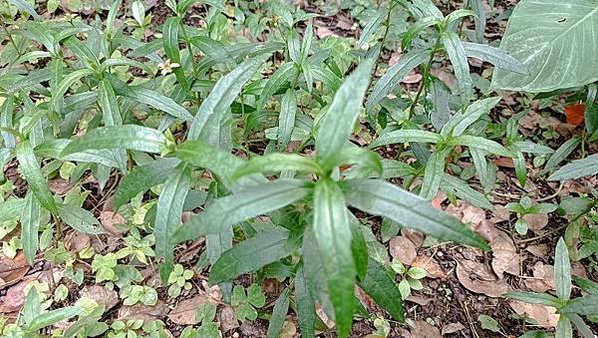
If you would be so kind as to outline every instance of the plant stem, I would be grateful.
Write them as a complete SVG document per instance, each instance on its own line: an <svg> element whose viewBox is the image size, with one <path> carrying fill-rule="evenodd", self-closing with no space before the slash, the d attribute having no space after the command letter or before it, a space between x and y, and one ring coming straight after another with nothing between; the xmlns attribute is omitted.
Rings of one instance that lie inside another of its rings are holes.
<svg viewBox="0 0 598 338"><path fill-rule="evenodd" d="M380 59L382 55L384 47L388 34L390 26L390 22L392 10L395 4L391 3L385 20L385 29L383 37L381 43L380 48L377 55L375 68L373 73L375 77L378 70L380 62Z"/></svg>
<svg viewBox="0 0 598 338"><path fill-rule="evenodd" d="M432 49L429 60L425 66L421 82L418 91L414 100L410 107L408 114L408 119L413 115L415 108L419 102L420 99L426 85L425 84L429 75L432 64L434 60L434 57L440 43L441 37L440 31L434 46Z"/></svg>
<svg viewBox="0 0 598 338"><path fill-rule="evenodd" d="M7 36L9 41L13 46L13 47L17 53L19 59L22 55L23 55L17 45L13 38L12 34L8 29L4 21L0 19L0 23L2 27L3 30ZM23 64L28 74L29 73L29 69L27 65L24 63Z"/></svg>

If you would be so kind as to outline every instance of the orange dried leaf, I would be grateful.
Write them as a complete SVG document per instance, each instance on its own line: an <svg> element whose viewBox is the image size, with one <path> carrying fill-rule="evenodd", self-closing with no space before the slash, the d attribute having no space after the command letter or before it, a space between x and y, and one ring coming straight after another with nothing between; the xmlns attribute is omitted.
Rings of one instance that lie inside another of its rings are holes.
<svg viewBox="0 0 598 338"><path fill-rule="evenodd" d="M578 126L584 123L585 108L585 104L575 104L565 108L566 122L571 125Z"/></svg>

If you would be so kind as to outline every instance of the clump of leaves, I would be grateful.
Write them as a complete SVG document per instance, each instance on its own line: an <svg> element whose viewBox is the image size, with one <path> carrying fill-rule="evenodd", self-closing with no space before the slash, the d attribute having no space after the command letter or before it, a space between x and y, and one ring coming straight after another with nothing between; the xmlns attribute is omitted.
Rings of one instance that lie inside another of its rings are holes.
<svg viewBox="0 0 598 338"><path fill-rule="evenodd" d="M524 196L517 202L508 203L505 207L508 211L513 212L517 214L517 220L515 224L515 230L521 235L526 235L529 227L523 216L527 215L542 214L547 214L552 212L556 210L558 206L552 203L534 203L529 196Z"/></svg>
<svg viewBox="0 0 598 338"><path fill-rule="evenodd" d="M105 255L95 255L91 265L92 270L95 274L97 283L104 281L112 282L118 279L115 269L118 263L117 260L117 255L114 253L108 253Z"/></svg>
<svg viewBox="0 0 598 338"><path fill-rule="evenodd" d="M180 264L176 264L173 270L170 274L167 281L168 286L168 294L171 298L175 298L179 296L183 290L189 290L192 286L189 280L191 280L193 276L193 271L185 268Z"/></svg>
<svg viewBox="0 0 598 338"><path fill-rule="evenodd" d="M411 295L411 290L419 290L423 289L423 285L421 280L427 276L427 272L424 268L418 267L406 267L400 262L396 260L393 260L390 265L393 271L400 275L402 279L398 286L403 300Z"/></svg>
<svg viewBox="0 0 598 338"><path fill-rule="evenodd" d="M134 305L140 302L145 305L152 306L156 304L158 300L158 295L155 289L151 287L143 285L126 285L120 292L120 298L123 299L123 305Z"/></svg>
<svg viewBox="0 0 598 338"><path fill-rule="evenodd" d="M256 308L260 308L264 306L266 301L265 295L262 291L260 286L256 284L252 284L245 290L244 286L237 285L233 288L231 300L231 304L234 310L236 318L243 321L248 319L251 320L255 320L258 315Z"/></svg>

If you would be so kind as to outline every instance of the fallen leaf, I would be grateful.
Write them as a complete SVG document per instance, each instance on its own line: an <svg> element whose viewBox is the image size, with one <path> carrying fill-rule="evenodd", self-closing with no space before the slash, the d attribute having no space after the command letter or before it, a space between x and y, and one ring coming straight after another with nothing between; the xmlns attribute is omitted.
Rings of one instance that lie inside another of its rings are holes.
<svg viewBox="0 0 598 338"><path fill-rule="evenodd" d="M49 180L48 181L48 185L51 191L56 194L60 196L63 196L69 190L71 186L69 182L68 181L61 178L57 178Z"/></svg>
<svg viewBox="0 0 598 338"><path fill-rule="evenodd" d="M468 224L475 225L479 224L486 219L486 214L484 210L480 208L476 207L472 205L468 205L463 209L462 214L462 216L461 221Z"/></svg>
<svg viewBox="0 0 598 338"><path fill-rule="evenodd" d="M549 218L547 214L528 214L523 216L523 220L528 224L529 229L533 231L537 231L543 229L548 224L549 220Z"/></svg>
<svg viewBox="0 0 598 338"><path fill-rule="evenodd" d="M234 329L238 328L239 326L238 320L236 319L234 311L231 307L225 306L225 307L221 309L218 318L222 332L227 332Z"/></svg>
<svg viewBox="0 0 598 338"><path fill-rule="evenodd" d="M389 248L391 256L406 265L411 265L415 259L417 255L417 250L415 245L408 238L401 236L397 236L390 240L389 244Z"/></svg>
<svg viewBox="0 0 598 338"><path fill-rule="evenodd" d="M585 104L581 103L583 104L576 104L566 107L565 108L565 112L566 120L567 124L578 126L584 123L585 109Z"/></svg>
<svg viewBox="0 0 598 338"><path fill-rule="evenodd" d="M169 309L167 305L163 301L158 300L157 304L153 306L148 306L141 303L136 304L132 306L123 306L119 308L117 316L118 320L124 320L131 319L142 320L146 323L159 319L164 319L168 315Z"/></svg>
<svg viewBox="0 0 598 338"><path fill-rule="evenodd" d="M418 83L422 80L423 76L421 74L417 73L412 73L407 75L400 81L407 84L414 84Z"/></svg>
<svg viewBox="0 0 598 338"><path fill-rule="evenodd" d="M173 322L180 325L194 325L198 323L196 316L197 309L200 305L205 303L209 303L209 301L206 297L202 295L198 295L198 296L180 301L172 311L168 314L168 318Z"/></svg>
<svg viewBox="0 0 598 338"><path fill-rule="evenodd" d="M494 222L498 221L506 221L510 220L510 213L504 206L500 205L496 205L494 210L492 214L493 218L490 220Z"/></svg>
<svg viewBox="0 0 598 338"><path fill-rule="evenodd" d="M512 158L501 157L494 160L494 163L499 167L514 169L515 167L514 163Z"/></svg>
<svg viewBox="0 0 598 338"><path fill-rule="evenodd" d="M103 228L109 232L116 235L120 235L123 233L114 225L121 224L127 224L126 220L123 216L116 212L107 210L108 211L102 211L99 216L100 222Z"/></svg>
<svg viewBox="0 0 598 338"><path fill-rule="evenodd" d="M504 232L497 230L493 239L490 243L493 257L491 264L493 270L498 277L503 278L505 272L514 275L520 275L520 258L512 239Z"/></svg>
<svg viewBox="0 0 598 338"><path fill-rule="evenodd" d="M425 306L432 302L432 299L430 298L419 295L411 295L407 297L406 300L407 301L423 306Z"/></svg>
<svg viewBox="0 0 598 338"><path fill-rule="evenodd" d="M462 330L465 329L465 326L460 323L450 323L442 327L441 335L445 335L454 333Z"/></svg>
<svg viewBox="0 0 598 338"><path fill-rule="evenodd" d="M333 320L326 314L322 306L318 303L316 305L316 313L320 318L325 325L330 329L334 328L335 324Z"/></svg>
<svg viewBox="0 0 598 338"><path fill-rule="evenodd" d="M533 278L528 278L524 279L524 283L526 287L536 292L543 293L550 290L555 290L554 273L554 267L550 265L545 264L541 262L537 262L532 269L533 273Z"/></svg>
<svg viewBox="0 0 598 338"><path fill-rule="evenodd" d="M457 278L464 287L473 292L477 293L484 294L490 297L500 297L505 293L511 290L510 286L503 280L498 278L489 267L484 264L469 260L462 260L458 262L456 270Z"/></svg>
<svg viewBox="0 0 598 338"><path fill-rule="evenodd" d="M26 275L30 268L27 262L24 254L21 249L14 258L7 257L4 253L0 252L0 278L3 282L0 285L0 289L18 283Z"/></svg>
<svg viewBox="0 0 598 338"><path fill-rule="evenodd" d="M536 245L531 245L526 248L526 251L530 252L532 254L537 257L546 257L548 254L548 246L545 244L538 244Z"/></svg>
<svg viewBox="0 0 598 338"><path fill-rule="evenodd" d="M83 298L89 298L94 300L100 305L106 306L106 311L108 311L119 303L119 298L117 292L98 285L89 285L91 286L86 286L80 291L79 296Z"/></svg>
<svg viewBox="0 0 598 338"><path fill-rule="evenodd" d="M5 296L0 298L0 313L7 314L20 311L24 304L24 290L27 285L37 278L29 276L23 280L19 283L13 286L8 289Z"/></svg>
<svg viewBox="0 0 598 338"><path fill-rule="evenodd" d="M422 320L415 321L415 328L411 329L411 333L413 338L435 338L442 337L438 328Z"/></svg>
<svg viewBox="0 0 598 338"><path fill-rule="evenodd" d="M513 300L508 303L516 313L520 315L526 315L535 320L539 326L548 327L556 327L559 317L554 307L543 306L543 305L525 303L517 300Z"/></svg>
<svg viewBox="0 0 598 338"><path fill-rule="evenodd" d="M411 265L414 267L418 267L423 268L428 272L427 277L434 278L445 278L446 274L443 269L440 265L437 260L432 257L422 256L417 256Z"/></svg>
<svg viewBox="0 0 598 338"><path fill-rule="evenodd" d="M401 232L401 235L407 238L418 248L422 246L425 238L424 234L415 230L411 229L402 228L400 234Z"/></svg>

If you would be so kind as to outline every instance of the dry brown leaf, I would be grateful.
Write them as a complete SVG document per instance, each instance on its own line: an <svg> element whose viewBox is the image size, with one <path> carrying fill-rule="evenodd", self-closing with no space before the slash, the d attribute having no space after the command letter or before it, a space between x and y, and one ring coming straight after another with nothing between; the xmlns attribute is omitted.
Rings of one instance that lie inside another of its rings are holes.
<svg viewBox="0 0 598 338"><path fill-rule="evenodd" d="M99 217L102 227L112 234L119 235L123 233L114 225L121 224L128 224L125 218L117 212L107 210L101 212Z"/></svg>
<svg viewBox="0 0 598 338"><path fill-rule="evenodd" d="M220 312L218 316L218 321L219 321L222 332L227 332L234 329L238 328L239 326L238 320L236 319L234 311L231 307L226 306L220 310Z"/></svg>
<svg viewBox="0 0 598 338"><path fill-rule="evenodd" d="M173 322L180 325L194 325L198 323L196 316L197 308L202 304L209 303L209 301L206 297L202 295L198 295L198 296L180 301L172 311L168 314L168 318Z"/></svg>
<svg viewBox="0 0 598 338"><path fill-rule="evenodd" d="M422 256L418 256L412 263L412 267L417 267L424 268L428 272L427 277L434 278L445 278L446 274L443 269L440 265L437 260L432 257Z"/></svg>
<svg viewBox="0 0 598 338"><path fill-rule="evenodd" d="M422 246L425 238L424 234L415 230L411 229L402 228L400 234L401 232L401 235L407 238L418 248Z"/></svg>
<svg viewBox="0 0 598 338"><path fill-rule="evenodd" d="M556 327L559 317L554 307L543 306L543 305L525 303L517 300L513 300L508 303L516 313L520 315L526 315L537 321L539 326L548 327Z"/></svg>
<svg viewBox="0 0 598 338"><path fill-rule="evenodd" d="M0 298L0 313L7 314L20 311L24 304L24 288L36 278L32 276L28 276L23 280L19 283L11 287L7 290L6 295Z"/></svg>
<svg viewBox="0 0 598 338"><path fill-rule="evenodd" d="M408 238L401 236L397 236L390 240L389 244L389 248L391 256L406 265L411 265L415 259L417 255L417 250L415 245Z"/></svg>
<svg viewBox="0 0 598 338"><path fill-rule="evenodd" d="M520 257L512 240L506 233L497 230L497 231L493 239L490 243L492 250L493 258L491 264L492 268L498 277L503 278L505 272L514 275L520 275Z"/></svg>
<svg viewBox="0 0 598 338"><path fill-rule="evenodd" d="M411 333L413 338L437 338L442 337L438 328L422 320L415 321L415 328L411 329Z"/></svg>
<svg viewBox="0 0 598 338"><path fill-rule="evenodd" d="M418 305L425 306L432 302L432 299L430 298L419 295L411 295L405 299L407 301L418 304Z"/></svg>
<svg viewBox="0 0 598 338"><path fill-rule="evenodd" d="M548 254L548 246L545 244L538 244L536 245L531 245L526 248L526 251L530 252L532 254L537 257L546 257Z"/></svg>
<svg viewBox="0 0 598 338"><path fill-rule="evenodd" d="M2 284L0 284L0 289L18 283L26 275L29 270L29 266L24 255L23 251L19 251L15 257L11 258L7 257L4 253L0 252L0 280L2 280Z"/></svg>
<svg viewBox="0 0 598 338"><path fill-rule="evenodd" d="M457 265L456 272L458 279L463 286L469 290L476 293L484 294L491 297L501 297L501 295L511 290L510 286L503 280L496 277L496 276L490 268L482 263L469 260L460 260Z"/></svg>
<svg viewBox="0 0 598 338"><path fill-rule="evenodd" d="M322 306L318 303L316 305L316 313L320 318L325 325L330 329L332 329L335 325L334 321L326 314Z"/></svg>
<svg viewBox="0 0 598 338"><path fill-rule="evenodd" d="M526 287L536 292L544 293L544 292L555 289L554 274L554 270L553 266L545 264L541 262L537 262L532 269L533 273L533 278L524 279L524 283Z"/></svg>
<svg viewBox="0 0 598 338"><path fill-rule="evenodd" d="M417 73L412 73L407 75L400 81L407 84L414 84L418 83L422 80L423 76L421 74Z"/></svg>
<svg viewBox="0 0 598 338"><path fill-rule="evenodd" d="M544 228L548 223L549 219L548 214L528 214L523 216L523 220L528 224L529 229L535 232Z"/></svg>
<svg viewBox="0 0 598 338"><path fill-rule="evenodd" d="M457 83L456 77L453 74L442 69L436 68L432 68L430 71L431 74L437 77L443 82L450 88L452 89L456 87Z"/></svg>
<svg viewBox="0 0 598 338"><path fill-rule="evenodd" d="M456 322L458 323L451 323L444 326L443 327L441 333L441 335L445 335L454 333L462 330L466 328L465 327L463 324Z"/></svg>
<svg viewBox="0 0 598 338"><path fill-rule="evenodd" d="M54 179L48 180L48 185L51 191L60 196L63 196L69 190L71 186L69 182L68 181L61 178L56 178Z"/></svg>
<svg viewBox="0 0 598 338"><path fill-rule="evenodd" d="M119 308L117 316L118 320L122 320L133 319L142 320L146 323L153 321L157 319L163 320L167 316L170 309L168 307L164 302L158 300L157 304L153 306L148 306L141 303L131 306L123 306Z"/></svg>
<svg viewBox="0 0 598 338"><path fill-rule="evenodd" d="M113 290L109 290L104 287L97 285L90 285L84 287L80 292L80 297L93 299L95 301L100 305L106 306L106 312L117 305L119 301L119 298L117 292Z"/></svg>

